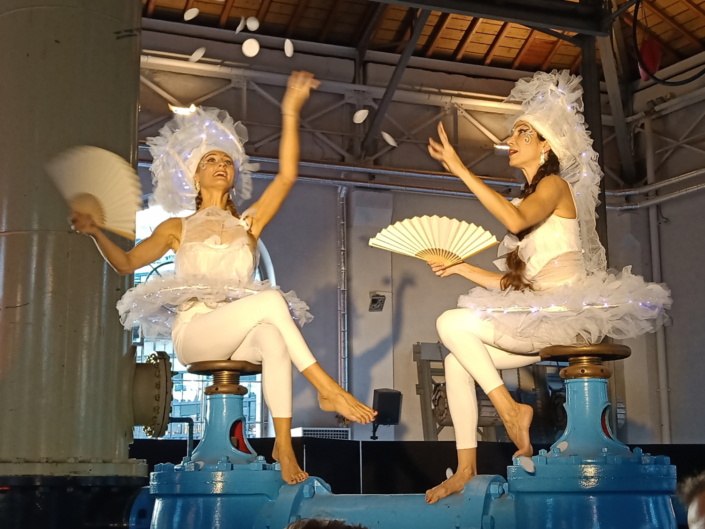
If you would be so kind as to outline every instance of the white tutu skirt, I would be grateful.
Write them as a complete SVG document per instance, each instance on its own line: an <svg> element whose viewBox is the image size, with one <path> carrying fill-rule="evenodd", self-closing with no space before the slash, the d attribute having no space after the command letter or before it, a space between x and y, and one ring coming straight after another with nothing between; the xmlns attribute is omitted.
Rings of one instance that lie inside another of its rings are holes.
<svg viewBox="0 0 705 529"><path fill-rule="evenodd" d="M196 302L204 302L206 306L213 308L267 290L281 290L267 281L253 281L237 285L232 279L220 281L215 280L211 277L201 276L180 277L170 274L141 284L127 291L117 304L120 319L126 330L131 330L135 325L139 325L141 335L146 338L155 339L160 338L171 339L173 324L177 311L186 310ZM282 294L289 306L292 317L300 327L313 320L308 305L297 297L293 290Z"/></svg>
<svg viewBox="0 0 705 529"><path fill-rule="evenodd" d="M668 320L665 310L671 307L670 290L664 285L645 282L643 278L632 274L630 265L620 273L602 272L572 282L542 290L509 290L474 288L466 295L459 296L458 307L474 310L481 319L491 321L495 326L497 339L504 334L520 340L532 341L538 349L550 345L581 345L598 343L606 336L621 340L635 337L646 332L652 332Z"/></svg>

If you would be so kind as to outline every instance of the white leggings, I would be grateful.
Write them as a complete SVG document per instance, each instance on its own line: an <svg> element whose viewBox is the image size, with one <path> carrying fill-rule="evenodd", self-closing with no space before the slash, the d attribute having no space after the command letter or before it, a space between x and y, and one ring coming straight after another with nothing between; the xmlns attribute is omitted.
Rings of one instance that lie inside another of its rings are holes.
<svg viewBox="0 0 705 529"><path fill-rule="evenodd" d="M454 425L457 449L468 449L477 447L476 433L478 420L478 409L475 386L476 381L487 394L504 383L496 370L513 369L530 365L539 361L539 356L526 356L511 353L528 353L538 350L534 342L518 340L505 334L495 339L495 329L492 321L479 319L473 311L461 308L446 311L437 319L437 331L443 343L451 352L445 359L445 375L449 409Z"/></svg>
<svg viewBox="0 0 705 529"><path fill-rule="evenodd" d="M278 290L267 290L229 303L213 309L199 310L188 320L178 317L173 331L174 345L180 362L186 365L199 361L228 359L246 361L262 365L262 382L264 398L274 418L292 418L292 362L300 372L317 362L291 316L287 302Z"/></svg>

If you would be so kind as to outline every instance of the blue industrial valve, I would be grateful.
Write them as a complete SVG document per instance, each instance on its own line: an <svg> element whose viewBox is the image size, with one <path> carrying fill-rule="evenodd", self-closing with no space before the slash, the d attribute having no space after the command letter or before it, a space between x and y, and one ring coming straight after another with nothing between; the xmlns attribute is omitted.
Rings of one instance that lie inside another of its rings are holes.
<svg viewBox="0 0 705 529"><path fill-rule="evenodd" d="M341 519L370 528L409 529L447 528L452 529L677 529L672 494L676 486L676 472L668 457L645 454L638 448L633 451L616 439L609 424L610 403L607 397L607 378L611 375L601 360L625 358L629 353L624 346L604 344L576 348L552 348L542 351L542 357L569 361L571 365L560 373L566 380L566 408L568 419L566 430L549 451L542 450L532 458L518 457L508 469L508 478L486 475L475 476L465 487L463 493L449 496L432 505L426 504L424 495L335 495L324 481L314 477L292 487L282 480L278 464L270 465L257 455L241 434L244 425L242 390L233 394L207 393L207 413L206 434L196 450L179 465L158 464L151 476L149 492L154 502L151 529L283 529L293 521L309 518ZM144 497L135 503L143 510L150 506Z"/></svg>

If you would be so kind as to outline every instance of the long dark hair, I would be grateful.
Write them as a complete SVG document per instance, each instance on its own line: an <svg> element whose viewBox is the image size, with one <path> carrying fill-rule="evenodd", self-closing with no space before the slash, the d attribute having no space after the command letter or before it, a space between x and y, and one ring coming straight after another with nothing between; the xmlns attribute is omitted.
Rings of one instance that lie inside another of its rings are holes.
<svg viewBox="0 0 705 529"><path fill-rule="evenodd" d="M226 204L226 208L230 211L230 213L234 216L239 218L234 204L229 193ZM201 208L203 201L202 195L200 189L195 197L196 209L198 212Z"/></svg>
<svg viewBox="0 0 705 529"><path fill-rule="evenodd" d="M532 289L531 283L527 281L524 275L526 264L519 256L519 247L506 256L507 273L500 279L500 286L502 290L506 290L510 289L519 290ZM545 163L540 166L531 183L523 187L520 196L523 199L534 193L540 181L546 176L559 173L560 167L560 163L557 157L553 151L549 150L547 154ZM516 234L520 241L536 228L532 226ZM546 141L543 137L537 133L539 141Z"/></svg>

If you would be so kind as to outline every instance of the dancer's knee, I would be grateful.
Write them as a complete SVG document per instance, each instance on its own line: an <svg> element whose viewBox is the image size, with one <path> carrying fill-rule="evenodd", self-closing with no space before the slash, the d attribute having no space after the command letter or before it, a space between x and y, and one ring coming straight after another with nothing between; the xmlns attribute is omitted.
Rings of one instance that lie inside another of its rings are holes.
<svg viewBox="0 0 705 529"><path fill-rule="evenodd" d="M268 314L289 314L289 307L287 302L282 293L276 289L272 289L259 292L256 297L260 298L261 302L267 309Z"/></svg>
<svg viewBox="0 0 705 529"><path fill-rule="evenodd" d="M458 309L452 309L445 312L439 316L436 322L436 326L439 336L444 343L452 335L455 330L459 328L459 313Z"/></svg>
<svg viewBox="0 0 705 529"><path fill-rule="evenodd" d="M467 332L478 335L484 322L474 313L465 309L452 309L445 312L437 319L436 326L439 336L443 342L452 341L459 331Z"/></svg>

